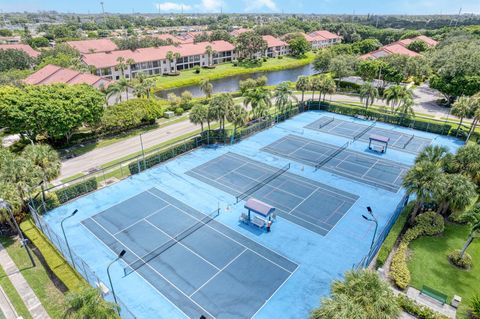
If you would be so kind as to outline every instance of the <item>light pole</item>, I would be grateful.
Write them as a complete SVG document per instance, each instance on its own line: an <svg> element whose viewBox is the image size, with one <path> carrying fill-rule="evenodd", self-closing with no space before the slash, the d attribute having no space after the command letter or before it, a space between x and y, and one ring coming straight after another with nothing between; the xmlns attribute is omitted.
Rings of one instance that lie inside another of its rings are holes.
<svg viewBox="0 0 480 319"><path fill-rule="evenodd" d="M146 168L145 156L144 149L142 135L142 134L139 135L141 145L142 157L143 159L144 171Z"/></svg>
<svg viewBox="0 0 480 319"><path fill-rule="evenodd" d="M107 273L111 289L115 304L119 305L118 304L114 290L114 289L111 278L109 270L111 265L120 259L125 255L126 251L124 250L122 250L119 254L116 259L115 259L111 262L110 263L107 267Z"/></svg>
<svg viewBox="0 0 480 319"><path fill-rule="evenodd" d="M375 241L376 235L378 228L378 221L374 215L370 206L368 206L367 209L368 212L371 217L371 218L367 216L362 214L362 217L366 220L370 222L374 222L375 224L375 229L371 244L370 248L370 252L373 247Z"/></svg>
<svg viewBox="0 0 480 319"><path fill-rule="evenodd" d="M73 268L76 269L75 264L71 251L68 240L66 236L63 224L67 219L73 217L78 211L78 209L75 209L70 215L64 218L61 222L61 227L62 231L67 247L72 264Z"/></svg>
<svg viewBox="0 0 480 319"><path fill-rule="evenodd" d="M0 198L0 210L4 209L9 213L10 217L14 224L19 235L22 244L25 248L29 257L33 267L36 267L36 265L32 255L31 254L30 250L28 248L26 239L24 238L22 233L14 217L12 209L10 204L6 201Z"/></svg>

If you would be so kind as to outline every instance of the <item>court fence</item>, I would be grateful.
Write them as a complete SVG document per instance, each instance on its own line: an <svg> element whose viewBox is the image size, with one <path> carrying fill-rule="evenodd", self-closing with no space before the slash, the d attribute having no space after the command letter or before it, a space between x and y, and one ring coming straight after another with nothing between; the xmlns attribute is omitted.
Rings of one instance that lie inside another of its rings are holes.
<svg viewBox="0 0 480 319"><path fill-rule="evenodd" d="M101 287L107 287L110 292L112 288L103 283L96 274L81 257L75 254L75 252L70 250L69 247L63 238L54 232L48 224L44 221L42 217L38 212L38 207L32 203L29 203L29 208L31 215L36 227L44 234L67 262L71 266L93 287L98 288L102 291L102 296L105 298L108 296L114 298L108 294L104 294ZM124 319L136 319L136 316L132 313L121 299L116 295L117 302L120 309L120 316ZM112 302L113 300L106 299L108 301ZM41 205L45 205L44 201Z"/></svg>
<svg viewBox="0 0 480 319"><path fill-rule="evenodd" d="M387 236L399 217L404 208L408 204L409 198L409 194L405 194L395 209L394 213L390 218L380 234L377 235L373 245L368 254L363 257L358 263L353 266L356 269L368 268L376 256Z"/></svg>

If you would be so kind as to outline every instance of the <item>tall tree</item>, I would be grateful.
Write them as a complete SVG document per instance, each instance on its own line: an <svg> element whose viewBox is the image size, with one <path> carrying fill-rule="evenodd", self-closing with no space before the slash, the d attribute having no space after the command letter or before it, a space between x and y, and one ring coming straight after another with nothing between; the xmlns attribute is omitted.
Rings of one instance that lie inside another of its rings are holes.
<svg viewBox="0 0 480 319"><path fill-rule="evenodd" d="M216 53L215 49L214 51L211 45L207 45L205 51L206 56L207 54L207 65L210 66L213 64L213 59L212 59L214 54L216 54Z"/></svg>
<svg viewBox="0 0 480 319"><path fill-rule="evenodd" d="M209 100L210 99L213 91L213 84L208 80L210 79L204 78L200 83L200 88Z"/></svg>
<svg viewBox="0 0 480 319"><path fill-rule="evenodd" d="M268 46L266 41L258 34L254 32L244 32L237 37L236 42L236 48L237 54L241 57L246 57L250 59L254 57L257 53L263 55L264 51L266 50Z"/></svg>
<svg viewBox="0 0 480 319"><path fill-rule="evenodd" d="M256 88L247 90L244 96L244 102L245 106L251 106L251 111L254 118L260 118L265 116L269 114L269 109L272 104L271 99L271 95L269 91L262 87L258 87Z"/></svg>
<svg viewBox="0 0 480 319"><path fill-rule="evenodd" d="M273 97L275 100L275 105L277 108L279 113L284 113L289 106L291 106L292 101L296 101L297 99L293 91L290 87L289 82L283 82L276 86L274 90Z"/></svg>
<svg viewBox="0 0 480 319"><path fill-rule="evenodd" d="M114 84L118 86L119 87L121 92L125 92L126 98L127 101L129 98L129 94L130 84L128 80L124 77L123 77L114 83Z"/></svg>
<svg viewBox="0 0 480 319"><path fill-rule="evenodd" d="M304 102L304 95L305 91L309 89L310 85L310 78L306 76L299 76L296 83L296 89L302 92L302 96L301 100L302 106Z"/></svg>
<svg viewBox="0 0 480 319"><path fill-rule="evenodd" d="M129 73L129 78L131 81L132 77L132 68L135 63L136 63L133 58L127 58L125 62L128 67Z"/></svg>
<svg viewBox="0 0 480 319"><path fill-rule="evenodd" d="M120 56L116 59L117 64L116 68L121 71L121 76L124 77L125 77L125 71L127 64L126 66L125 58Z"/></svg>
<svg viewBox="0 0 480 319"><path fill-rule="evenodd" d="M464 118L467 118L472 116L473 109L474 109L471 97L463 96L461 96L456 100L452 106L451 111L452 115L459 117L460 119L459 125L457 131L456 136L458 136L458 133L461 129Z"/></svg>
<svg viewBox="0 0 480 319"><path fill-rule="evenodd" d="M201 132L203 133L204 128L203 124L207 121L208 110L206 105L200 104L195 104L190 111L189 115L189 119L192 124L199 125L201 126Z"/></svg>
<svg viewBox="0 0 480 319"><path fill-rule="evenodd" d="M379 278L376 272L368 270L361 270L359 271L350 271L345 274L343 281L336 280L331 285L331 296L323 299L320 307L312 311L309 317L311 319L342 319L346 318L367 319L376 319L397 318L400 313L400 307L395 301L394 295L387 282Z"/></svg>
<svg viewBox="0 0 480 319"><path fill-rule="evenodd" d="M387 104L391 106L391 110L393 114L399 105L400 106L403 101L405 101L408 96L412 97L413 98L412 92L403 86L399 85L394 85L390 87L386 89L385 89L383 97Z"/></svg>
<svg viewBox="0 0 480 319"><path fill-rule="evenodd" d="M234 102L232 96L228 93L222 93L217 95L212 98L209 104L209 108L212 115L215 119L219 121L220 129L225 129L225 119L227 115L229 109L230 109L234 106Z"/></svg>
<svg viewBox="0 0 480 319"><path fill-rule="evenodd" d="M243 106L239 104L236 104L228 109L226 118L228 122L232 123L234 127L233 130L233 136L235 136L236 130L238 127L244 125L247 119L248 113Z"/></svg>
<svg viewBox="0 0 480 319"><path fill-rule="evenodd" d="M29 159L33 164L39 168L42 173L42 179L44 183L51 181L59 176L60 172L61 164L60 159L58 154L50 145L42 144L37 144L35 145L29 145L25 147L22 153L22 157Z"/></svg>
<svg viewBox="0 0 480 319"><path fill-rule="evenodd" d="M365 108L368 109L368 107L372 105L378 97L379 95L378 89L370 82L365 82L360 88L360 100L365 103Z"/></svg>
<svg viewBox="0 0 480 319"><path fill-rule="evenodd" d="M301 34L298 35L292 38L287 41L290 50L290 54L295 57L301 57L305 56L306 53L311 50L311 44L304 38L306 37Z"/></svg>
<svg viewBox="0 0 480 319"><path fill-rule="evenodd" d="M473 121L470 129L466 139L467 143L475 130L480 120L480 92L473 95L470 99L470 104L471 110L473 117Z"/></svg>
<svg viewBox="0 0 480 319"><path fill-rule="evenodd" d="M319 92L319 102L321 98L323 95L323 101L325 101L327 93L331 95L335 93L336 91L336 84L335 82L330 75L326 74L322 74L319 78L318 88Z"/></svg>
<svg viewBox="0 0 480 319"><path fill-rule="evenodd" d="M477 203L477 205L463 216L464 220L466 220L470 226L471 227L469 232L468 237L460 252L460 258L462 258L463 259L468 248L473 242L476 238L480 238L480 207Z"/></svg>
<svg viewBox="0 0 480 319"><path fill-rule="evenodd" d="M23 51L14 49L0 49L0 72L3 72L15 69L18 70L24 70L29 68L33 65L33 61L28 54Z"/></svg>
<svg viewBox="0 0 480 319"><path fill-rule="evenodd" d="M438 167L442 167L446 159L450 154L447 147L438 145L428 145L419 153L415 159L415 163L423 162L423 161L432 163L438 166Z"/></svg>

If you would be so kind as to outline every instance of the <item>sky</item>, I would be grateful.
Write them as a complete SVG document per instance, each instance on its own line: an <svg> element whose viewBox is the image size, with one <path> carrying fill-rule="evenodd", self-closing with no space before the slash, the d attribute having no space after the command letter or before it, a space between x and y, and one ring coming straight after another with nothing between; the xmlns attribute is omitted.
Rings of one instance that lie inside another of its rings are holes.
<svg viewBox="0 0 480 319"><path fill-rule="evenodd" d="M167 0L163 1L147 0L104 0L105 11L115 13L129 13L133 12L152 13L158 12L165 13L178 13L182 11L186 13L216 13L222 11L226 13L307 13L330 14L446 14L458 13L461 7L463 12L480 14L480 0L356 0ZM92 13L97 13L101 11L100 0L0 0L0 8L3 12L22 11L28 11L33 12L47 10L55 10L59 12Z"/></svg>

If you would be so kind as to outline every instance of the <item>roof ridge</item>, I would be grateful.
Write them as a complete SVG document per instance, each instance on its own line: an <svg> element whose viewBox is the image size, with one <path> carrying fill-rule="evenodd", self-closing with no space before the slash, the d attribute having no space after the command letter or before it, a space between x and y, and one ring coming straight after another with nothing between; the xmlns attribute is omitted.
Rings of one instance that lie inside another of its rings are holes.
<svg viewBox="0 0 480 319"><path fill-rule="evenodd" d="M49 67L48 66L50 65L58 68L53 72L47 75L39 81L38 81L34 84L40 84L47 80L47 79L51 77L55 74L56 74L60 71L64 69L64 68L51 64L48 65L43 68Z"/></svg>

